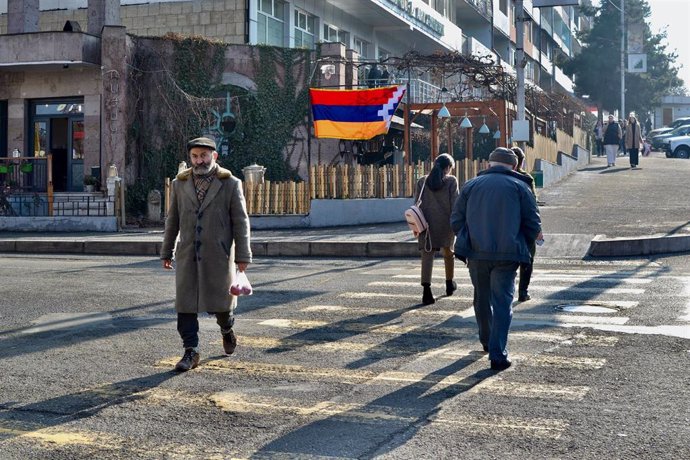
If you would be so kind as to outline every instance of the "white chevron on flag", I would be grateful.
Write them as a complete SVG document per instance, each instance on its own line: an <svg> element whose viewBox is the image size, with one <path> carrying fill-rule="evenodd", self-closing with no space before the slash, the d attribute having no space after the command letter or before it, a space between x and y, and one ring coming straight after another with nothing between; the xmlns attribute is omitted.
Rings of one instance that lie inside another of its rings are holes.
<svg viewBox="0 0 690 460"><path fill-rule="evenodd" d="M386 122L386 126L389 127L392 119L393 112L397 106L405 92L405 87L399 84L396 89L392 95L389 99L387 103L382 106L382 109L377 112L377 115L382 117L382 119Z"/></svg>

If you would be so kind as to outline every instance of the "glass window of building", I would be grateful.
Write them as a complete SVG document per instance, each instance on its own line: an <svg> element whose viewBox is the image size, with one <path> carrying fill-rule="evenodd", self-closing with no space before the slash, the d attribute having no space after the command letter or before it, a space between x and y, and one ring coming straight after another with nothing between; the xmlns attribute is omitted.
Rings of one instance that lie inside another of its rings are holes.
<svg viewBox="0 0 690 460"><path fill-rule="evenodd" d="M314 16L311 15L301 10L295 9L294 15L295 29L295 47L300 48L307 48L309 49L314 48Z"/></svg>
<svg viewBox="0 0 690 460"><path fill-rule="evenodd" d="M260 0L257 17L257 43L278 46L284 46L284 11L285 3L281 0Z"/></svg>
<svg viewBox="0 0 690 460"><path fill-rule="evenodd" d="M353 44L355 51L360 54L359 55L363 57L367 57L368 55L368 42L358 37L354 37L353 40Z"/></svg>
<svg viewBox="0 0 690 460"><path fill-rule="evenodd" d="M508 0L500 0L499 3L499 10L504 14L507 16L508 14Z"/></svg>
<svg viewBox="0 0 690 460"><path fill-rule="evenodd" d="M324 24L324 42L339 42L349 46L349 33L332 25Z"/></svg>

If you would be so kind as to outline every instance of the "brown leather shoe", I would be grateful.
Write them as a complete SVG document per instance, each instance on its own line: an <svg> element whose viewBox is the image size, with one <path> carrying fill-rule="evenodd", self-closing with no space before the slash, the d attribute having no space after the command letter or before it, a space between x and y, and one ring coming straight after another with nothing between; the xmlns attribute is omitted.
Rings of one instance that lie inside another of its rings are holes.
<svg viewBox="0 0 690 460"><path fill-rule="evenodd" d="M226 354L229 355L233 354L236 348L237 344L237 339L232 329L228 333L222 334L223 340L223 347Z"/></svg>
<svg viewBox="0 0 690 460"><path fill-rule="evenodd" d="M181 360L177 363L175 367L175 371L180 372L185 372L198 366L200 359L200 354L196 352L193 348L187 348Z"/></svg>

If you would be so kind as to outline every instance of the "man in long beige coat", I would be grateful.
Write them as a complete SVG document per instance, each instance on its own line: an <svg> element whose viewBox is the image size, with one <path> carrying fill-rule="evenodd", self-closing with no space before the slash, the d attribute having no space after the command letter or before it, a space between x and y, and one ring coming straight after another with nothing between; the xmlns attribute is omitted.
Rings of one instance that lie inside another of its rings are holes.
<svg viewBox="0 0 690 460"><path fill-rule="evenodd" d="M172 183L171 201L165 226L164 240L161 250L162 268L173 269L173 249L176 268L176 295L177 327L185 350L182 358L174 368L181 372L195 368L199 362L198 313L203 312L214 314L222 332L224 352L229 355L234 352L237 342L233 329L236 298L228 292L235 270L244 271L252 260L250 245L250 227L241 181L216 163L217 155L215 141L204 137L191 140L187 146L191 163L191 167L180 172Z"/></svg>

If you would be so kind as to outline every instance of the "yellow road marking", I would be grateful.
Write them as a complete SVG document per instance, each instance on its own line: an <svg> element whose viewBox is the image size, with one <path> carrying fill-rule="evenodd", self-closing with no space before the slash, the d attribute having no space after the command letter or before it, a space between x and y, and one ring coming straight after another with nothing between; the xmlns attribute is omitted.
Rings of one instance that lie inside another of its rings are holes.
<svg viewBox="0 0 690 460"><path fill-rule="evenodd" d="M319 379L352 384L388 384L395 385L406 384L423 385L437 390L453 386L472 388L477 382L471 376L476 369L475 365L465 367L462 372L448 376L439 374L396 371L379 372L359 369L320 368L281 364L250 362L223 359L217 360L202 361L197 369L230 372L238 372L255 375L273 374L295 378ZM485 386L494 380L490 378L483 381L473 389L480 387L489 392L529 398L549 398L582 399L590 387L558 385L545 385L525 383L513 384L506 383L493 386ZM158 362L155 366L171 368L179 358L171 357ZM481 367L487 364L482 360Z"/></svg>
<svg viewBox="0 0 690 460"><path fill-rule="evenodd" d="M488 379L468 391L473 392L477 392L481 393L486 392L514 397L554 399L577 400L582 400L591 388L587 386L573 386L550 384L537 384L521 382L511 382L500 379Z"/></svg>
<svg viewBox="0 0 690 460"><path fill-rule="evenodd" d="M486 430L516 431L523 435L538 437L558 438L569 425L563 420L540 418L534 419L506 416L477 416L461 414L451 416L436 416L429 418L426 412L421 413L413 408L384 406L372 404L329 402L321 402L312 406L300 405L279 398L261 397L235 392L222 392L210 396L211 400L221 409L229 412L275 414L276 411L322 418L356 419L360 422L395 422L407 424L425 420L433 424L445 426L454 425L460 428L466 428Z"/></svg>

